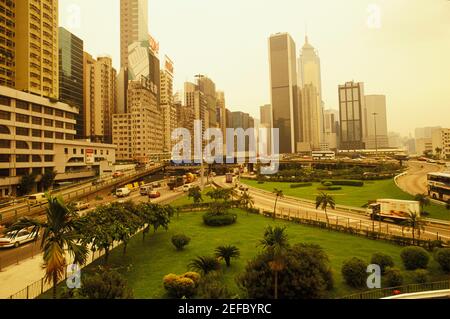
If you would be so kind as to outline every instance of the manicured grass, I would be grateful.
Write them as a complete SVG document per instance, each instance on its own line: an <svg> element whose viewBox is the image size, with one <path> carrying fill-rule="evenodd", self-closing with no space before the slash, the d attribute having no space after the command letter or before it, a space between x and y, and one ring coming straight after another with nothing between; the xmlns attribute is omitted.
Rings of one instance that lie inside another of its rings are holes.
<svg viewBox="0 0 450 319"><path fill-rule="evenodd" d="M392 178L388 180L372 181L365 181L364 187L341 186L342 190L332 191L325 191L335 198L337 204L357 207L361 207L366 204L369 200L384 199L392 199L413 200L413 196L404 192L396 186ZM274 188L283 190L284 194L288 196L293 196L311 200L315 200L316 196L321 192L317 188L322 185L319 183L313 183L313 186L290 189L292 183L280 182L267 182L260 184L254 180L244 180L244 182L251 186L273 192ZM431 215L428 217L437 219L450 220L450 212L444 206L433 204L424 209Z"/></svg>
<svg viewBox="0 0 450 319"><path fill-rule="evenodd" d="M186 196L181 197L170 203L171 206L176 207L182 206L190 204L193 204L193 200L192 198L188 198L187 194ZM212 199L206 195L212 188L208 187L206 187L202 192L202 197L203 201L201 202L205 203L212 202Z"/></svg>
<svg viewBox="0 0 450 319"><path fill-rule="evenodd" d="M274 224L287 227L287 233L291 244L300 243L315 243L323 247L328 255L333 269L335 281L335 289L330 293L330 298L348 295L358 291L347 286L343 281L340 271L343 261L354 256L370 261L370 256L376 252L383 252L390 255L394 258L397 267L402 268L400 256L401 247L386 242L376 241L335 232L300 225L281 220L273 221L272 219L235 210L238 215L238 222L231 226L216 228L205 226L202 221L202 213L182 213L178 219L174 217L168 232L162 231L149 235L144 242L141 235L134 237L129 244L127 255L123 257L121 247L113 251L110 257L110 266L119 267L127 279L134 292L135 298L165 298L165 291L162 284L163 277L170 273L181 274L188 271L187 265L195 256L212 255L216 247L220 245L236 245L241 251L241 259L232 260L232 266L228 269L222 265L224 281L232 293L237 296L242 296L242 292L238 288L234 278L243 271L248 261L256 255L261 249L258 245L266 227ZM178 252L171 243L171 237L178 233L184 233L192 239L184 251ZM432 260L429 271L434 274L432 279L436 281L446 279L445 275L440 272L436 263ZM98 261L87 267L91 269L102 261ZM410 274L404 284L411 283Z"/></svg>

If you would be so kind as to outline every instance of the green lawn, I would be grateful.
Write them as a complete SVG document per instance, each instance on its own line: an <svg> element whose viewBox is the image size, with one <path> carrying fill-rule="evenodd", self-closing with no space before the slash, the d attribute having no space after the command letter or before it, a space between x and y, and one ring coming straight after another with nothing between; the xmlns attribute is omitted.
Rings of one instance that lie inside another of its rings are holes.
<svg viewBox="0 0 450 319"><path fill-rule="evenodd" d="M188 198L188 196L183 196L170 203L171 206L176 207L182 206L190 204L193 204L193 200L192 198ZM212 202L212 199L206 195L210 190L212 190L209 186L202 191L202 198L204 203L211 202Z"/></svg>
<svg viewBox="0 0 450 319"><path fill-rule="evenodd" d="M274 224L286 226L291 245L299 242L320 244L329 256L333 269L335 281L335 288L329 297L336 297L348 295L357 291L346 286L343 282L340 272L343 261L350 257L356 256L368 261L374 252L383 252L393 256L397 267L402 268L399 256L401 247L389 243L362 238L336 232L313 228L279 220L275 221L258 215L249 215L237 209L238 221L235 225L221 228L213 228L205 226L202 222L202 213L182 213L178 220L175 216L168 232L160 231L151 235L143 242L141 234L137 236L129 243L127 255L123 257L121 247L112 252L110 262L112 266L121 268L134 292L135 298L165 298L165 292L161 281L165 275L170 273L181 274L187 271L190 260L200 255L212 255L216 247L220 245L235 245L241 249L241 258L233 261L230 270L223 266L224 281L232 293L236 295L241 294L235 282L236 275L242 272L248 260L255 256L260 250L258 244L266 227ZM171 243L171 236L177 233L183 233L192 238L191 242L183 252L177 252ZM433 280L442 280L446 278L440 271L436 263L432 260L429 271L433 273ZM411 275L407 272L405 284L411 283ZM91 268L101 261L87 267ZM47 292L44 298L50 296Z"/></svg>
<svg viewBox="0 0 450 319"><path fill-rule="evenodd" d="M342 189L337 191L325 191L335 198L337 204L357 207L361 207L366 204L369 200L384 199L389 198L396 199L413 200L413 196L404 192L396 186L394 180L390 179L389 180L371 181L365 181L365 185L362 187L342 186ZM288 196L293 196L311 200L315 200L316 196L322 191L316 189L322 184L314 182L312 187L290 188L291 183L279 182L267 182L260 184L254 180L244 180L248 185L269 191L273 191L275 188L283 190L284 194ZM430 218L450 220L450 212L444 206L433 204L424 209L430 214Z"/></svg>

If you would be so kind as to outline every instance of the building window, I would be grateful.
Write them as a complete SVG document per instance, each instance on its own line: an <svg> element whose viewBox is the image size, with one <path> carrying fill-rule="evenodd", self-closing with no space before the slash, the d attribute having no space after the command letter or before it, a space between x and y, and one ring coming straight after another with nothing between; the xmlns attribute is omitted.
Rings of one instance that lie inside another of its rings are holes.
<svg viewBox="0 0 450 319"><path fill-rule="evenodd" d="M16 127L16 135L25 136L29 136L29 132L30 133L28 128Z"/></svg>
<svg viewBox="0 0 450 319"><path fill-rule="evenodd" d="M9 163L10 161L10 155L8 154L0 154L0 163Z"/></svg>
<svg viewBox="0 0 450 319"><path fill-rule="evenodd" d="M64 123L60 121L55 121L55 126L58 128L64 128Z"/></svg>
<svg viewBox="0 0 450 319"><path fill-rule="evenodd" d="M53 109L49 107L44 107L44 113L48 115L53 115Z"/></svg>
<svg viewBox="0 0 450 319"><path fill-rule="evenodd" d="M74 135L72 134L66 134L66 140L74 140Z"/></svg>
<svg viewBox="0 0 450 319"><path fill-rule="evenodd" d="M32 161L33 163L42 162L42 159L40 155L32 155Z"/></svg>
<svg viewBox="0 0 450 319"><path fill-rule="evenodd" d="M0 139L0 148L5 148L10 149L11 147L11 141L9 140L4 140Z"/></svg>
<svg viewBox="0 0 450 319"><path fill-rule="evenodd" d="M41 130L33 129L32 132L32 136L35 137L40 137L38 138L42 137L42 132Z"/></svg>
<svg viewBox="0 0 450 319"><path fill-rule="evenodd" d="M32 142L32 149L35 150L41 150L42 148L42 143L38 142Z"/></svg>
<svg viewBox="0 0 450 319"><path fill-rule="evenodd" d="M0 169L0 177L10 177L10 174L9 169Z"/></svg>
<svg viewBox="0 0 450 319"><path fill-rule="evenodd" d="M74 124L70 123L66 123L66 129L70 130L74 130L75 128L74 129Z"/></svg>
<svg viewBox="0 0 450 319"><path fill-rule="evenodd" d="M16 171L16 176L24 176L28 174L29 174L29 168L17 168Z"/></svg>
<svg viewBox="0 0 450 319"><path fill-rule="evenodd" d="M81 154L85 155L84 154L84 149L81 149Z"/></svg>
<svg viewBox="0 0 450 319"><path fill-rule="evenodd" d="M68 148L64 148L64 154L66 154L67 156L68 152Z"/></svg>
<svg viewBox="0 0 450 319"><path fill-rule="evenodd" d="M53 138L53 136L54 136L52 131L44 131L44 137L47 138Z"/></svg>
<svg viewBox="0 0 450 319"><path fill-rule="evenodd" d="M51 143L45 143L44 145L44 149L47 150L53 150L54 148L53 144Z"/></svg>
<svg viewBox="0 0 450 319"><path fill-rule="evenodd" d="M1 96L0 97L0 104L6 106L10 106L11 104L11 99L9 97Z"/></svg>
<svg viewBox="0 0 450 319"><path fill-rule="evenodd" d="M27 142L18 140L16 142L16 148L19 149L29 149L29 146Z"/></svg>
<svg viewBox="0 0 450 319"><path fill-rule="evenodd" d="M59 139L63 140L64 138L64 134L61 132L56 132L55 134L55 138L58 139Z"/></svg>
<svg viewBox="0 0 450 319"><path fill-rule="evenodd" d="M11 113L6 111L0 111L0 119L3 120L11 120Z"/></svg>
<svg viewBox="0 0 450 319"><path fill-rule="evenodd" d="M29 110L29 106L28 102L19 100L16 100L16 108L22 109L25 110Z"/></svg>
<svg viewBox="0 0 450 319"><path fill-rule="evenodd" d="M33 116L32 119L32 124L37 125L42 125L42 118L36 117Z"/></svg>
<svg viewBox="0 0 450 319"><path fill-rule="evenodd" d="M74 147L73 152L73 154L77 154L77 151Z"/></svg>
<svg viewBox="0 0 450 319"><path fill-rule="evenodd" d="M8 127L4 125L0 125L0 134L5 134L9 135L10 133L10 131Z"/></svg>
<svg viewBox="0 0 450 319"><path fill-rule="evenodd" d="M32 111L38 113L42 113L42 106L37 104L32 104Z"/></svg>
<svg viewBox="0 0 450 319"><path fill-rule="evenodd" d="M16 121L18 122L25 123L29 123L30 119L29 116L21 114L16 114Z"/></svg>
<svg viewBox="0 0 450 319"><path fill-rule="evenodd" d="M64 117L64 112L61 110L55 110L55 115L58 117Z"/></svg>
<svg viewBox="0 0 450 319"><path fill-rule="evenodd" d="M24 163L29 162L29 155L25 154L17 154L16 157L16 162L20 163Z"/></svg>
<svg viewBox="0 0 450 319"><path fill-rule="evenodd" d="M44 125L49 127L53 127L53 120L49 119L44 119Z"/></svg>
<svg viewBox="0 0 450 319"><path fill-rule="evenodd" d="M44 157L44 161L47 162L53 162L53 157L55 156L51 155L45 155Z"/></svg>

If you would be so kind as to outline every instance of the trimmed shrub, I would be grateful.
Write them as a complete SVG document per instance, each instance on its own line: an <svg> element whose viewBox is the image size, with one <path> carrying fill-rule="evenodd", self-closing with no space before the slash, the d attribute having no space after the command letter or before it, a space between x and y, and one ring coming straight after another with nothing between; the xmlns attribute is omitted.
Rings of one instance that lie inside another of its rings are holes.
<svg viewBox="0 0 450 319"><path fill-rule="evenodd" d="M389 266L386 270L385 277L386 283L388 286L389 287L394 287L401 286L403 283L403 276L400 270L396 268L391 268Z"/></svg>
<svg viewBox="0 0 450 319"><path fill-rule="evenodd" d="M427 251L421 247L411 246L403 249L402 250L400 255L404 265L407 270L426 269L428 265L429 259L429 255Z"/></svg>
<svg viewBox="0 0 450 319"><path fill-rule="evenodd" d="M305 187L309 187L312 186L312 183L299 183L295 184L291 184L290 187L292 189Z"/></svg>
<svg viewBox="0 0 450 319"><path fill-rule="evenodd" d="M373 254L371 258L371 264L375 264L380 266L382 274L385 274L386 270L388 267L392 267L394 266L394 262L391 256L385 254L380 252L377 252Z"/></svg>
<svg viewBox="0 0 450 319"><path fill-rule="evenodd" d="M194 296L196 292L196 289L200 280L200 275L196 273L190 272L183 275L179 276L175 274L170 274L164 277L163 282L164 287L170 297L175 298L189 298Z"/></svg>
<svg viewBox="0 0 450 319"><path fill-rule="evenodd" d="M344 262L341 271L344 278L346 282L349 286L357 288L362 287L366 285L367 277L367 263L364 261L356 257L354 257Z"/></svg>
<svg viewBox="0 0 450 319"><path fill-rule="evenodd" d="M225 226L234 224L237 220L237 216L236 214L228 213L218 214L211 212L209 212L203 215L203 217L204 223L209 226Z"/></svg>
<svg viewBox="0 0 450 319"><path fill-rule="evenodd" d="M329 181L324 182L323 183L322 182L323 186L328 187L333 186L333 183Z"/></svg>
<svg viewBox="0 0 450 319"><path fill-rule="evenodd" d="M360 187L364 186L364 182L363 181L355 180L329 180L331 181L326 180L321 183L330 182L333 184L331 185L348 186Z"/></svg>
<svg viewBox="0 0 450 319"><path fill-rule="evenodd" d="M435 255L435 259L439 264L444 272L449 273L450 273L450 248L446 248L444 249L438 249Z"/></svg>
<svg viewBox="0 0 450 319"><path fill-rule="evenodd" d="M343 187L335 186L329 186L325 187L319 187L316 189L321 190L323 191L324 190L332 191L341 190L342 188Z"/></svg>
<svg viewBox="0 0 450 319"><path fill-rule="evenodd" d="M176 249L180 251L184 249L184 247L188 245L189 244L191 239L187 236L183 234L177 234L179 235L174 235L171 240L173 245L177 248Z"/></svg>
<svg viewBox="0 0 450 319"><path fill-rule="evenodd" d="M429 273L427 270L423 269L418 269L414 271L414 282L419 284L423 284L428 282L429 280Z"/></svg>

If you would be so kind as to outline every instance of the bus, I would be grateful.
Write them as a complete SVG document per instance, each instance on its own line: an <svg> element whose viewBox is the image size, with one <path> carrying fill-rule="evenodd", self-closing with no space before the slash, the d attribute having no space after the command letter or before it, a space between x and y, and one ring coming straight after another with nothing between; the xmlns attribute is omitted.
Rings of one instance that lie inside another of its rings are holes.
<svg viewBox="0 0 450 319"><path fill-rule="evenodd" d="M333 151L314 151L313 150L312 155L313 160L335 160L336 158L336 153Z"/></svg>
<svg viewBox="0 0 450 319"><path fill-rule="evenodd" d="M446 202L450 202L450 173L429 173L427 177L428 179L428 195L434 199Z"/></svg>

